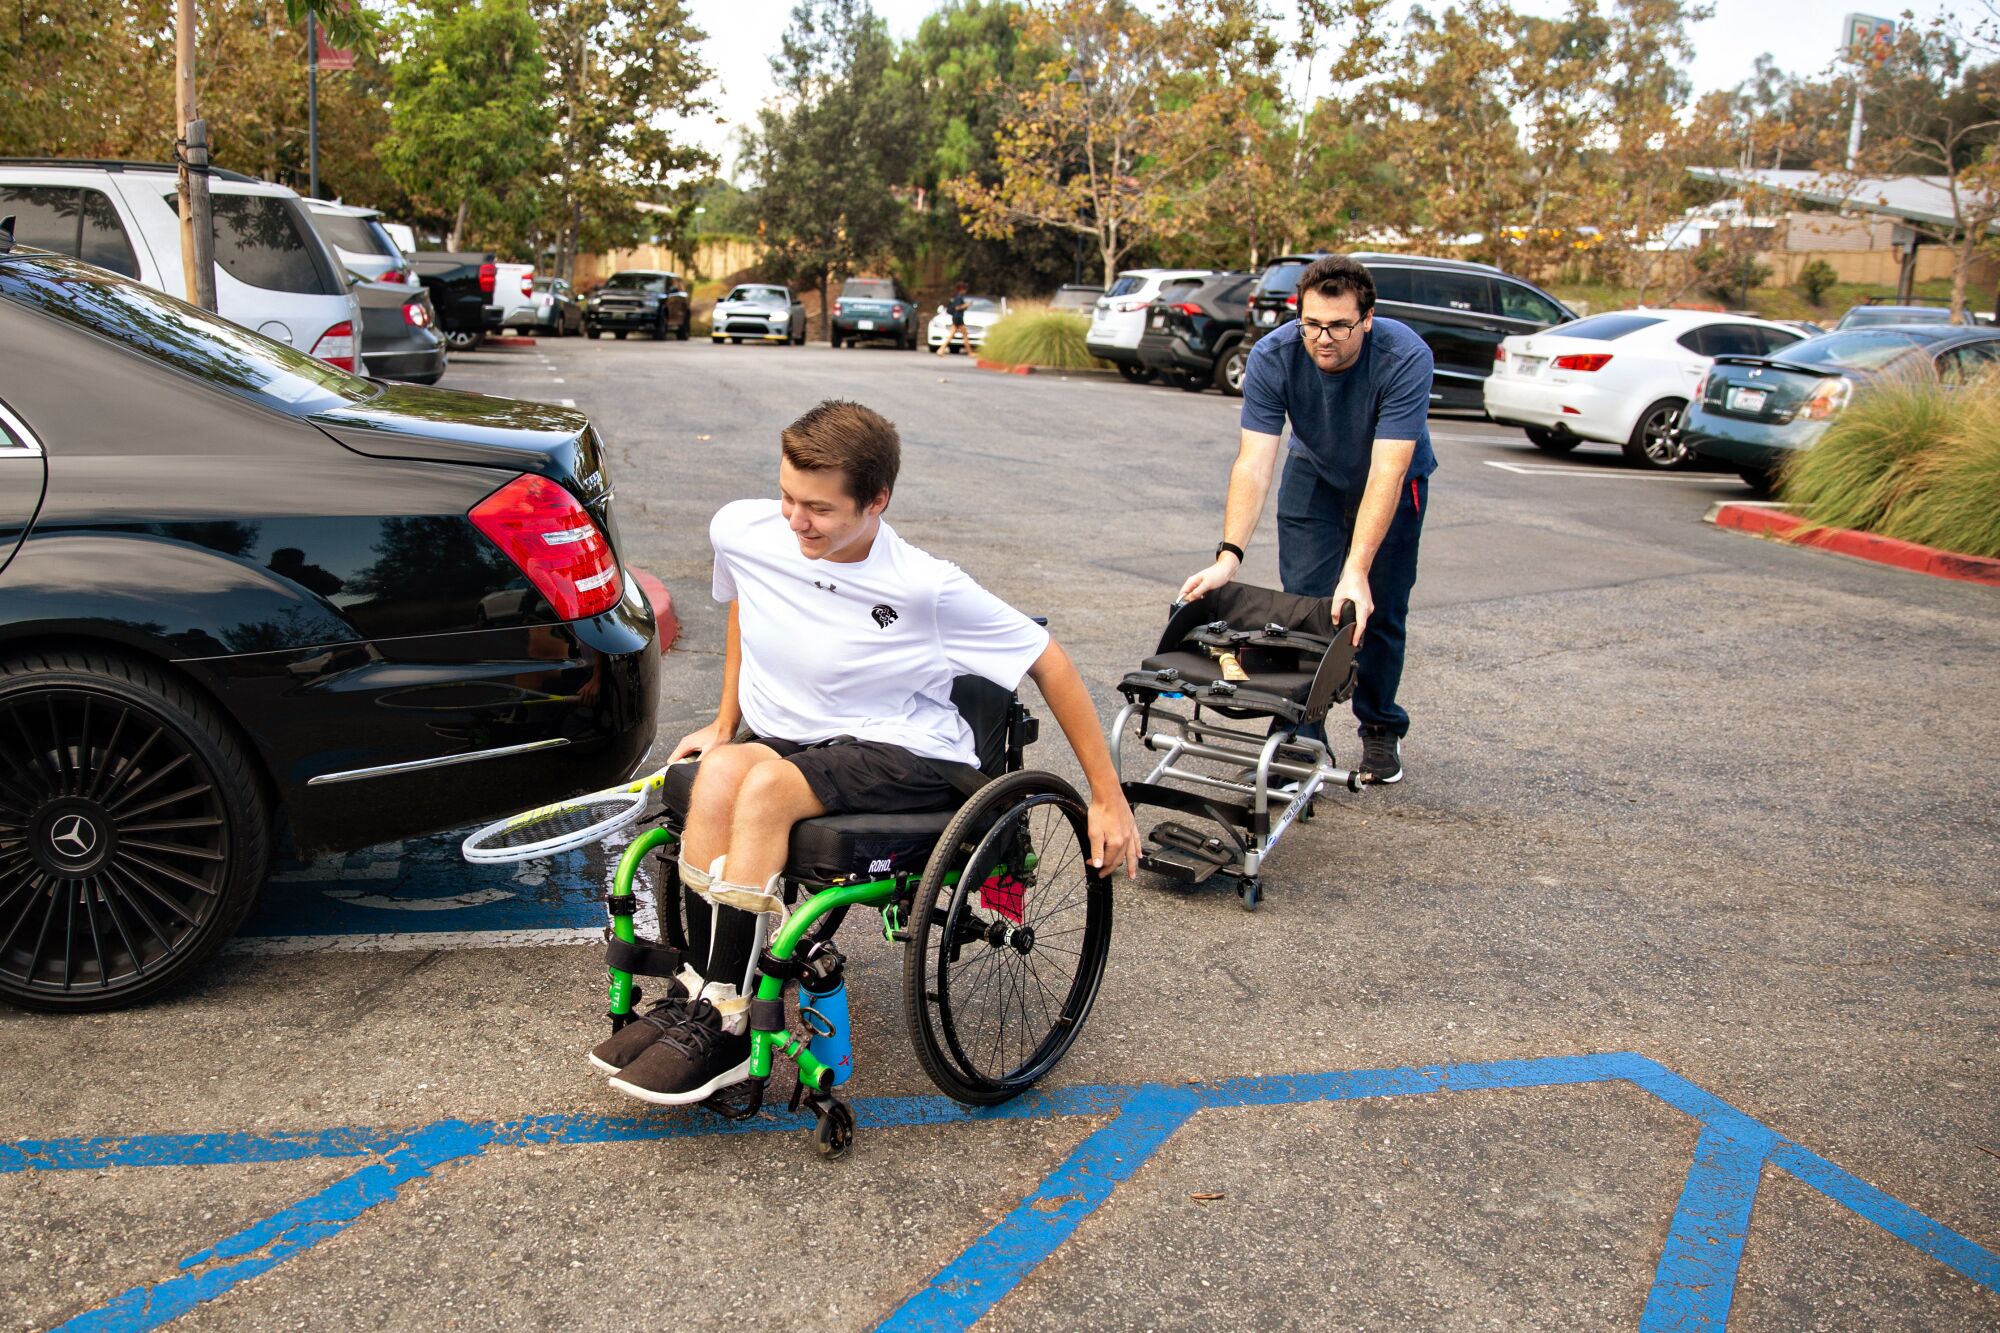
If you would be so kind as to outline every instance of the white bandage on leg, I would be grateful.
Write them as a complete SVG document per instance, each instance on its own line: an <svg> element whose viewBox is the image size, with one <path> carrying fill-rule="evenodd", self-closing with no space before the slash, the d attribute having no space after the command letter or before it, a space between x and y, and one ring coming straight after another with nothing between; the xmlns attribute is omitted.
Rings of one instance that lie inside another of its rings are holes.
<svg viewBox="0 0 2000 1333"><path fill-rule="evenodd" d="M783 901L781 876L774 874L761 886L729 882L716 876L705 889L698 890L710 903L763 916L775 916L780 925L788 913Z"/></svg>
<svg viewBox="0 0 2000 1333"><path fill-rule="evenodd" d="M677 861L678 876L682 885L704 896L713 878L712 868L707 870L700 869L689 862L683 854Z"/></svg>

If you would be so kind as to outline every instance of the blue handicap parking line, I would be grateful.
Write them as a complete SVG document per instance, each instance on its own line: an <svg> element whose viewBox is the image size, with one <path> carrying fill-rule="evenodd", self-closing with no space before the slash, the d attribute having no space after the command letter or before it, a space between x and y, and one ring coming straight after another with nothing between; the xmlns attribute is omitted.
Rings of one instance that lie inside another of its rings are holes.
<svg viewBox="0 0 2000 1333"><path fill-rule="evenodd" d="M1204 1109L1291 1105L1386 1097L1627 1082L1699 1121L1702 1129L1639 1324L1642 1333L1725 1328L1762 1172L1771 1166L1986 1289L2000 1293L2000 1257L1758 1122L1658 1063L1638 1054L1609 1054L1232 1079L1193 1085L1084 1086L1031 1092L1000 1107L973 1109L937 1096L860 1098L853 1103L859 1125L885 1127L1109 1115L1022 1203L941 1268L879 1327L903 1331L965 1329L981 1318L1061 1245L1186 1122ZM669 1139L797 1130L809 1119L773 1111L744 1122L682 1115L627 1117L552 1115L505 1122L440 1121L411 1131L348 1127L275 1134L222 1133L30 1140L0 1143L0 1173L241 1164L340 1158L367 1159L360 1171L180 1262L182 1275L132 1289L59 1327L129 1331L155 1328L345 1229L438 1166L510 1147Z"/></svg>
<svg viewBox="0 0 2000 1333"><path fill-rule="evenodd" d="M274 940L294 941L337 937L465 934L600 929L606 920L601 897L616 859L593 847L513 865L474 865L460 857L461 833L387 844L320 861L280 863L267 883L258 904L238 934L239 946L253 951Z"/></svg>

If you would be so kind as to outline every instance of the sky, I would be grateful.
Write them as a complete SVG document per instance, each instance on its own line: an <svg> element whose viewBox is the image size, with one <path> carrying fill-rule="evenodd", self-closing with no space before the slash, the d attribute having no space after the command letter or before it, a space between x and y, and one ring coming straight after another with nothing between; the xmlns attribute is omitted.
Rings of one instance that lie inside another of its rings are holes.
<svg viewBox="0 0 2000 1333"><path fill-rule="evenodd" d="M1865 12L1892 19L1908 8L1921 22L1956 6L1941 0L1876 0L1860 8L1851 0L1712 0L1715 16L1694 28L1697 52L1689 72L1697 92L1733 86L1750 77L1756 56L1769 51L1785 71L1798 75L1819 72L1836 54L1847 12ZM717 83L710 89L717 106L713 117L687 125L688 133L723 158L723 175L734 176L737 152L733 141L738 127L754 123L756 110L773 91L768 57L776 52L793 0L690 0L696 23L710 35L704 49ZM938 7L938 0L873 0L873 6L898 40L913 36L924 17ZM1563 0L1515 0L1524 12L1552 14L1567 8ZM1450 0L1431 0L1430 9L1444 9ZM1273 0L1272 9L1283 9L1283 0Z"/></svg>

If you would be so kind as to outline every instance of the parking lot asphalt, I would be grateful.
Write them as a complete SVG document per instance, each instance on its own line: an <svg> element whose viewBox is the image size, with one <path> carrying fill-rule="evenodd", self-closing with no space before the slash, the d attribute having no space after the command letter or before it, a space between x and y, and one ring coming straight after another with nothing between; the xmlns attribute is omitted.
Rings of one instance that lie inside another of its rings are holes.
<svg viewBox="0 0 2000 1333"><path fill-rule="evenodd" d="M993 1116L957 1112L923 1078L902 1027L895 948L858 918L847 926L862 1129L849 1158L826 1164L782 1115L733 1133L701 1111L657 1116L609 1092L581 1058L603 1027L595 906L605 863L595 852L481 878L440 838L282 870L242 943L200 984L141 1011L75 1019L0 1013L0 1306L15 1326L260 1328L612 1326L1121 1327L1972 1329L2000 1324L2000 1005L2000 594L1721 532L1699 520L1734 478L1632 472L1608 448L1552 459L1483 420L1442 417L1402 697L1413 716L1403 785L1331 797L1270 858L1258 914L1225 891L1120 882L1109 978L1085 1034L1041 1090ZM550 341L454 358L445 386L577 404L609 440L626 558L667 583L685 626L663 676L662 747L713 714L724 616L708 597L707 517L728 499L775 493L778 428L825 396L857 398L899 422L906 455L889 520L1023 609L1048 616L1110 719L1116 680L1153 647L1174 589L1213 549L1234 442L1234 401L1099 377L1001 376L916 352ZM1266 516L1244 577L1275 584L1274 531ZM1076 774L1053 724L1030 763Z"/></svg>

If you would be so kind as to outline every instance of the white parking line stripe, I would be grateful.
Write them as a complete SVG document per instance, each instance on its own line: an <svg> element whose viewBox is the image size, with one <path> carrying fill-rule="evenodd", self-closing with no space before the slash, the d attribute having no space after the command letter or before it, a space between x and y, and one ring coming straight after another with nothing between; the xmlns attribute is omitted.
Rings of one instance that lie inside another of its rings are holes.
<svg viewBox="0 0 2000 1333"><path fill-rule="evenodd" d="M1519 475L1535 477L1550 476L1621 480L1673 481L1734 486L1742 486L1739 478L1710 475L1627 471L1519 463L1487 459L1485 465Z"/></svg>
<svg viewBox="0 0 2000 1333"><path fill-rule="evenodd" d="M239 936L225 945L225 954L294 955L329 953L396 952L475 948L518 948L600 942L604 936L602 926L478 931L401 932L396 933L286 936Z"/></svg>

